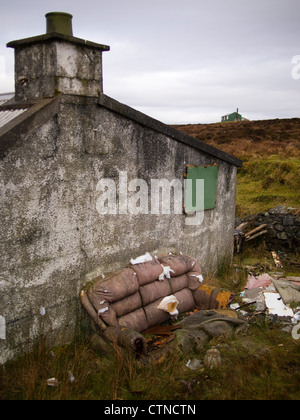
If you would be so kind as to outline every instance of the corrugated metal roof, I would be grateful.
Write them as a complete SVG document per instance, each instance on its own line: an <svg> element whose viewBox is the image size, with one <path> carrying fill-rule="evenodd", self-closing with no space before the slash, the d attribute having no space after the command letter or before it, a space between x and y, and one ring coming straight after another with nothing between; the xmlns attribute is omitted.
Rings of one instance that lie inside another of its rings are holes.
<svg viewBox="0 0 300 420"><path fill-rule="evenodd" d="M27 108L23 109L5 110L1 111L1 108L0 111L0 127L2 127L10 121L12 120L27 110Z"/></svg>
<svg viewBox="0 0 300 420"><path fill-rule="evenodd" d="M14 93L7 93L3 94L0 94L0 127L2 127L9 122L27 110L29 108L19 107L21 108L7 109L8 108L1 109L1 105L2 106L9 102L8 101L14 97Z"/></svg>

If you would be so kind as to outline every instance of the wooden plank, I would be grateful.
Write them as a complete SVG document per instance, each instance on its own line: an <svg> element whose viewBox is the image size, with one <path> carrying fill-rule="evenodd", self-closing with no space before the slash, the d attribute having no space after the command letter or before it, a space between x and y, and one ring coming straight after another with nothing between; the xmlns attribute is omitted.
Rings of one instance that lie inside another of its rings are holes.
<svg viewBox="0 0 300 420"><path fill-rule="evenodd" d="M234 229L237 229L235 230L243 231L243 230L246 226L247 228L248 222L243 222L245 223L242 223Z"/></svg>
<svg viewBox="0 0 300 420"><path fill-rule="evenodd" d="M267 224L263 224L254 229L250 231L245 234L246 238L259 231L267 226Z"/></svg>
<svg viewBox="0 0 300 420"><path fill-rule="evenodd" d="M266 233L267 233L267 230L265 230L260 232L259 232L255 234L252 236L248 236L245 240L245 242L247 242Z"/></svg>

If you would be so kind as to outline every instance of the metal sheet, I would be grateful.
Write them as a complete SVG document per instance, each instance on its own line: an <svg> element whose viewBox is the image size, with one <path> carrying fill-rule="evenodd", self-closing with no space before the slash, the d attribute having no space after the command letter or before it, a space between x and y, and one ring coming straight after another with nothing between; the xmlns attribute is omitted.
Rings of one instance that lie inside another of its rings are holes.
<svg viewBox="0 0 300 420"><path fill-rule="evenodd" d="M186 181L191 180L191 184L186 183L185 200L184 206L186 212L211 209L215 207L217 187L218 175L218 165L210 165L196 166L188 165L187 170L186 177ZM199 183L199 189L198 191L197 182L198 180L202 182L202 184ZM204 191L200 190L204 187Z"/></svg>
<svg viewBox="0 0 300 420"><path fill-rule="evenodd" d="M1 111L1 108L0 110L0 127L2 127L9 122L15 118L20 115L27 110L26 108L24 109L5 110Z"/></svg>

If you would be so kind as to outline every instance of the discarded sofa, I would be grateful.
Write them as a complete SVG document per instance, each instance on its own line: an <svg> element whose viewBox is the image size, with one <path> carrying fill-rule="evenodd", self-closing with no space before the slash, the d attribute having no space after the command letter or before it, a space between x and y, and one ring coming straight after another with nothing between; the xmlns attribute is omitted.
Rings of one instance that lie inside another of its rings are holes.
<svg viewBox="0 0 300 420"><path fill-rule="evenodd" d="M149 328L167 321L180 314L193 309L217 309L227 306L231 293L214 287L204 285L201 267L195 259L183 254L171 254L159 257L153 257L148 253L143 256L131 261L131 265L121 270L96 277L93 281L86 284L81 291L80 296L81 303L91 318L93 326L101 339L109 343L114 343L124 346L141 355L147 356L147 347L145 339L141 333Z"/></svg>

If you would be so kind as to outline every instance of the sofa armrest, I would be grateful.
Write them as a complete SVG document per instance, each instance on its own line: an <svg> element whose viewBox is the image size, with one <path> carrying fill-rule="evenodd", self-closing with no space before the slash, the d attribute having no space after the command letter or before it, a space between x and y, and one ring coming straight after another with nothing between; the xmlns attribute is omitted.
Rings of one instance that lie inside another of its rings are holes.
<svg viewBox="0 0 300 420"><path fill-rule="evenodd" d="M89 315L95 323L102 331L106 330L107 326L103 321L98 315L96 311L92 305L88 297L87 293L85 289L82 289L80 293L80 300L83 306Z"/></svg>
<svg viewBox="0 0 300 420"><path fill-rule="evenodd" d="M103 334L109 341L113 343L124 347L130 350L139 355L147 356L147 346L145 338L139 333L129 328L123 327L119 325L114 326L110 326L105 330Z"/></svg>

